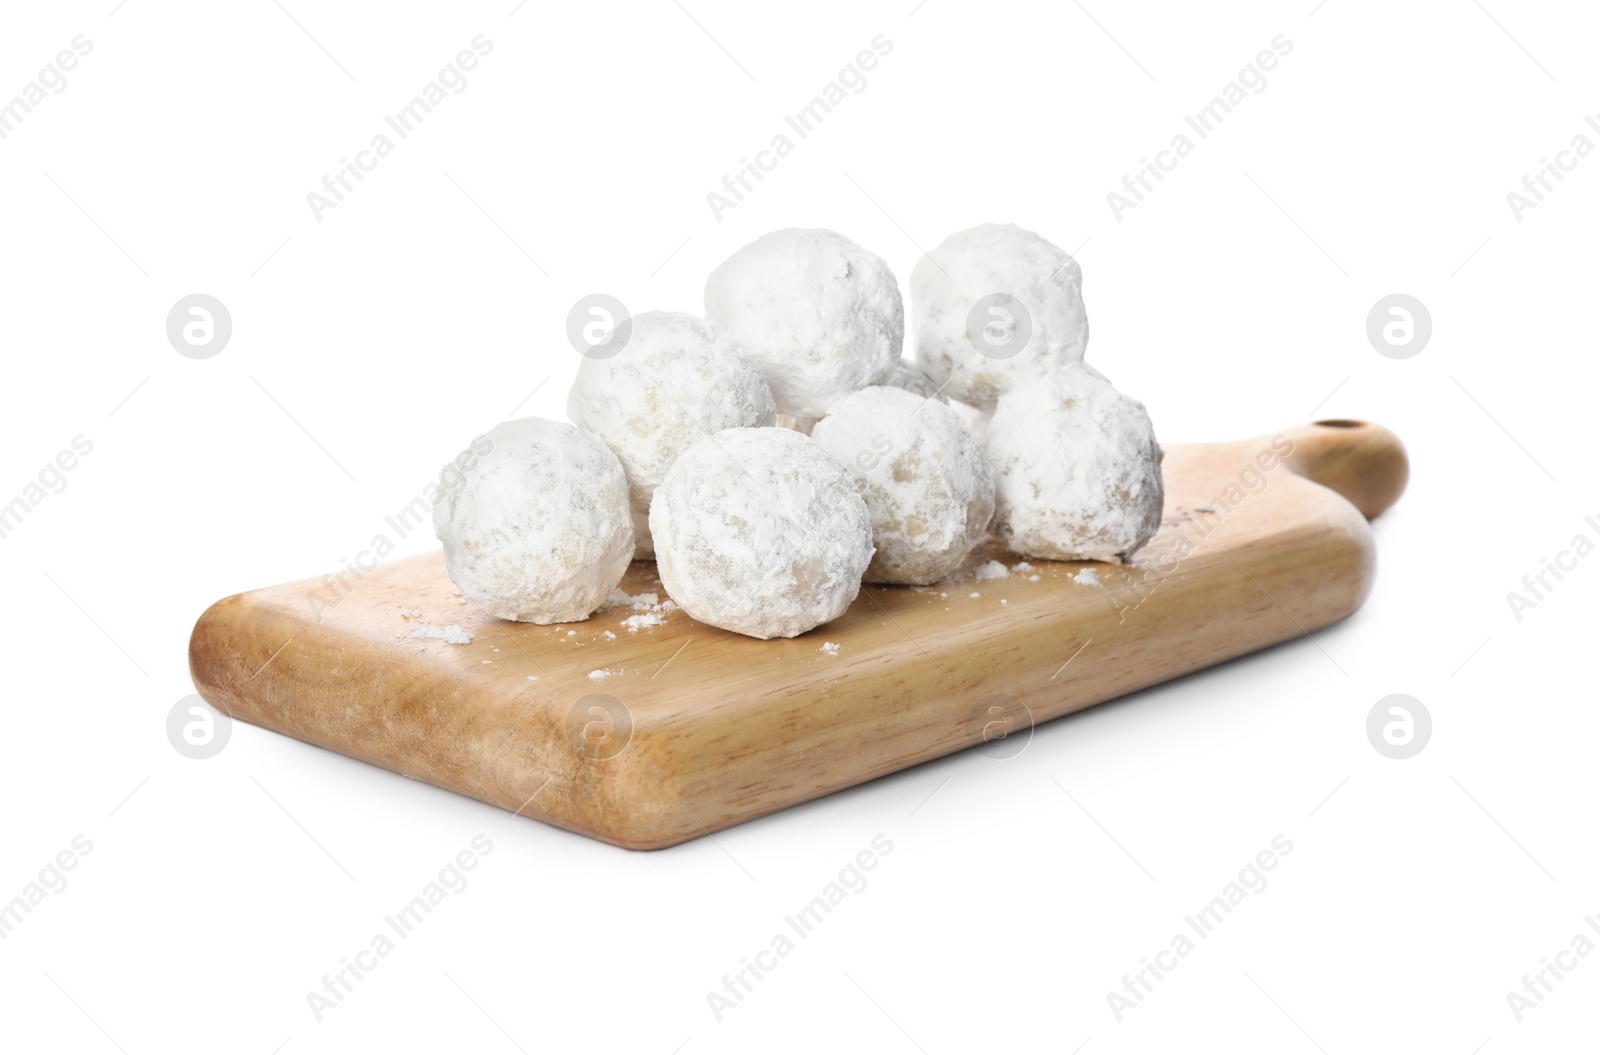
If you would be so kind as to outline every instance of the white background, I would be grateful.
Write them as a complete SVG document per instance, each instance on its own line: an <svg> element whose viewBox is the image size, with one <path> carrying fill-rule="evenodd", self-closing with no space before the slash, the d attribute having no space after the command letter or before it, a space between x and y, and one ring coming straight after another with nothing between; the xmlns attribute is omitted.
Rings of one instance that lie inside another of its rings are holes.
<svg viewBox="0 0 1600 1055"><path fill-rule="evenodd" d="M1592 456L1598 159L1588 158L1519 222L1505 196L1600 114L1593 12L1580 5L1461 0L1207 4L818 2L784 8L703 0L622 5L195 3L104 0L10 10L0 37L0 99L19 89L80 32L94 50L0 145L4 382L0 501L9 501L80 433L95 449L0 547L8 683L0 748L0 901L16 896L80 832L94 849L0 945L0 1047L84 1051L614 1050L636 1052L1173 1050L1539 1052L1593 1045L1600 956L1589 957L1519 1024L1505 998L1597 915L1592 638L1600 559L1587 560L1519 623L1505 597L1600 514ZM634 308L697 310L709 268L762 232L792 225L833 227L887 258L900 278L947 233L983 221L1016 222L1080 253L1096 364L1149 407L1165 440L1238 439L1321 416L1370 417L1401 433L1414 459L1410 493L1375 525L1382 567L1365 609L1317 635L1041 728L1024 754L1004 762L968 752L664 852L621 852L241 723L217 758L192 762L167 743L166 713L189 692L185 643L194 618L218 596L337 569L473 435L513 412L559 417L577 360L562 332L572 301L600 289ZM495 848L456 895L319 1024L304 997L480 832ZM1120 1023L1106 997L1280 832L1295 845L1261 890ZM869 881L719 1023L705 999L880 832L894 844ZM494 51L350 196L317 222L305 197L479 33ZM1294 51L1141 205L1116 220L1105 197L1280 33ZM880 33L893 52L744 202L715 220L705 197ZM235 333L215 359L180 358L163 332L173 302L200 291L228 304ZM1424 700L1436 728L1420 756L1392 762L1367 743L1366 712L1395 691ZM1416 358L1380 357L1364 336L1368 308L1395 291L1427 304L1435 332Z"/></svg>

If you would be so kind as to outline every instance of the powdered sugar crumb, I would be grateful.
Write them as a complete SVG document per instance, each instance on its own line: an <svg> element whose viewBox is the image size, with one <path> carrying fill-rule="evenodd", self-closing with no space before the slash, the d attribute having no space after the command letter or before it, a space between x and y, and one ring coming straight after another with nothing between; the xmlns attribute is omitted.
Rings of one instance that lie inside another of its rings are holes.
<svg viewBox="0 0 1600 1055"><path fill-rule="evenodd" d="M1073 577L1073 581L1085 585L1100 585L1100 580L1095 570L1092 568L1084 567Z"/></svg>
<svg viewBox="0 0 1600 1055"><path fill-rule="evenodd" d="M831 655L838 655L841 647L839 643L833 642L825 642L817 651Z"/></svg>
<svg viewBox="0 0 1600 1055"><path fill-rule="evenodd" d="M619 607L629 607L642 610L654 608L662 604L659 595L654 592L642 592L636 595L630 595L619 587L613 590L601 610Z"/></svg>
<svg viewBox="0 0 1600 1055"><path fill-rule="evenodd" d="M979 581L996 579L1008 576L1011 570L997 560L991 560L975 568L975 576Z"/></svg>
<svg viewBox="0 0 1600 1055"><path fill-rule="evenodd" d="M589 672L588 677L592 680L603 680L614 675L615 672L605 669L596 669Z"/></svg>
<svg viewBox="0 0 1600 1055"><path fill-rule="evenodd" d="M666 622L658 612L645 612L628 617L620 623L631 633L636 633L641 629L660 625Z"/></svg>
<svg viewBox="0 0 1600 1055"><path fill-rule="evenodd" d="M417 627L411 631L410 636L415 638L443 640L450 644L461 645L469 644L473 639L472 635L462 629L459 625L453 624L442 627L430 624Z"/></svg>
<svg viewBox="0 0 1600 1055"><path fill-rule="evenodd" d="M620 625L633 634L639 630L664 624L666 614L677 609L678 605L670 598L663 600L657 592L643 592L632 596L619 588L613 592L606 606L607 609L625 607L633 609L635 614L621 620ZM614 634L606 632L607 638L614 638Z"/></svg>

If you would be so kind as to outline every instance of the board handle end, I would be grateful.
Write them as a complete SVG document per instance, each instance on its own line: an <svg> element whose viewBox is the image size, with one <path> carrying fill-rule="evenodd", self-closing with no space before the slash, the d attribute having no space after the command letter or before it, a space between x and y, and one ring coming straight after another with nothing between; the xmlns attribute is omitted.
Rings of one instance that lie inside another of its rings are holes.
<svg viewBox="0 0 1600 1055"><path fill-rule="evenodd" d="M1296 449L1285 461L1292 472L1335 491L1352 503L1370 520L1394 505L1405 489L1409 478L1409 458L1404 444L1392 430L1370 422L1352 419L1326 419L1284 430Z"/></svg>

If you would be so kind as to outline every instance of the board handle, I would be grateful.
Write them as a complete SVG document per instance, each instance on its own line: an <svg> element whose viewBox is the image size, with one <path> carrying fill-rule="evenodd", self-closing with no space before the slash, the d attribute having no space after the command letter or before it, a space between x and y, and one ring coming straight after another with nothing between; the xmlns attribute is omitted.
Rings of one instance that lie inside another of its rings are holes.
<svg viewBox="0 0 1600 1055"><path fill-rule="evenodd" d="M1333 490L1351 502L1370 520L1392 506L1405 490L1409 477L1409 459L1405 446L1394 432L1380 425L1355 419L1326 419L1283 430L1296 447L1284 463L1295 473Z"/></svg>

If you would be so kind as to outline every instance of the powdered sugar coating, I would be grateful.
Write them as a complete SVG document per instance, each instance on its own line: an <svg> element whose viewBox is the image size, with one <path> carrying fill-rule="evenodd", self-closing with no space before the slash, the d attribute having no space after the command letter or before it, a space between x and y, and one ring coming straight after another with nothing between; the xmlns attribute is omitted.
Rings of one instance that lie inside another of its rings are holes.
<svg viewBox="0 0 1600 1055"><path fill-rule="evenodd" d="M952 234L913 267L910 286L916 359L923 372L951 398L988 411L1003 393L1037 380L1049 371L1082 360L1088 339L1088 323L1082 296L1081 268L1070 255L1035 233L1010 225L986 224ZM993 294L1007 294L1026 310L1032 333L1019 353L1005 358L992 358L975 348L967 321L975 303Z"/></svg>
<svg viewBox="0 0 1600 1055"><path fill-rule="evenodd" d="M465 472L465 483L453 491L448 488L434 509L435 532L444 546L447 570L464 597L484 612L498 618L543 624L584 620L607 599L628 566L634 548L626 479L620 461L599 439L566 423L529 418L501 423L485 435L492 449Z"/></svg>
<svg viewBox="0 0 1600 1055"><path fill-rule="evenodd" d="M584 358L567 400L570 420L601 438L618 457L627 476L637 558L653 558L654 548L648 525L649 506L654 490L678 456L696 440L729 427L773 426L775 419L774 401L762 375L733 342L698 317L684 313L654 311L633 316L630 341L621 353L605 359Z"/></svg>
<svg viewBox="0 0 1600 1055"><path fill-rule="evenodd" d="M838 399L862 387L883 383L900 357L904 330L903 306L896 280L884 260L833 231L787 228L770 233L739 249L709 275L705 295L705 317L744 348L766 377L779 412L795 418L804 432Z"/></svg>
<svg viewBox="0 0 1600 1055"><path fill-rule="evenodd" d="M656 540L658 573L669 594L693 619L756 638L793 637L842 615L859 591L861 578L873 555L871 519L848 473L808 437L792 430L776 428L732 428L697 442L680 456L654 494L649 521Z"/></svg>
<svg viewBox="0 0 1600 1055"><path fill-rule="evenodd" d="M1159 527L1162 509L1161 451L1144 405L1118 392L1104 376L1083 362L1056 371L1038 383L1014 390L1001 397L988 429L986 452L995 474L997 498L996 533L1014 552L1039 559L1120 561L1144 545Z"/></svg>
<svg viewBox="0 0 1600 1055"><path fill-rule="evenodd" d="M854 478L873 520L873 542L877 550L863 578L868 582L926 585L953 573L986 534L994 509L994 481L982 448L951 407L895 387L869 387L840 400L811 432L816 443L841 462Z"/></svg>

